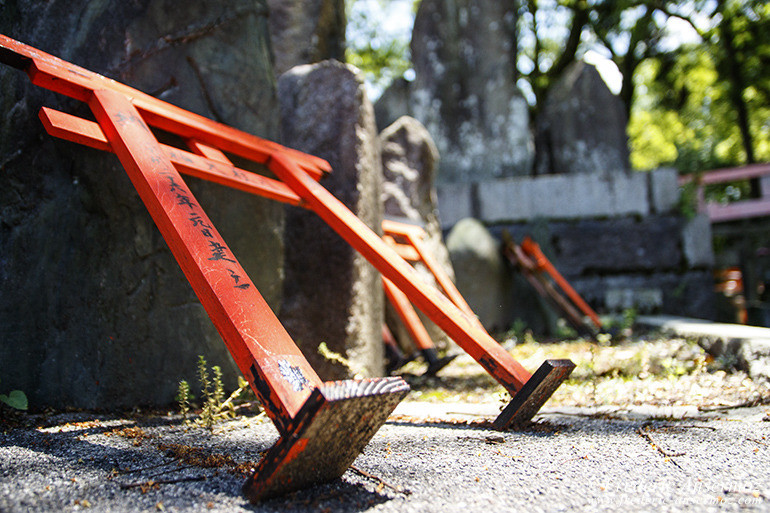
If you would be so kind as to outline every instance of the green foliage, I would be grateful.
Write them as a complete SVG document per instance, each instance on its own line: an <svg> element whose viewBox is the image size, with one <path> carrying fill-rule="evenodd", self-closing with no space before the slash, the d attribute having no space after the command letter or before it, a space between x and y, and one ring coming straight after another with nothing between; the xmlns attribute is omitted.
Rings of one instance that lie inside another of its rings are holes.
<svg viewBox="0 0 770 513"><path fill-rule="evenodd" d="M239 376L238 381L239 387L225 399L225 394L221 367L217 366L210 367L214 378L210 378L207 362L203 356L199 354L197 370L201 395L200 416L193 421L186 420L190 410L193 397L191 393L189 384L183 380L179 383L177 398L180 411L184 417L187 424L200 426L212 432L217 423L237 416L235 401L250 390L250 386L246 380Z"/></svg>
<svg viewBox="0 0 770 513"><path fill-rule="evenodd" d="M186 420L190 410L190 403L192 399L191 391L189 383L185 380L180 380L178 387L178 391L176 399L178 403L180 412L183 416Z"/></svg>
<svg viewBox="0 0 770 513"><path fill-rule="evenodd" d="M708 45L688 45L668 54L649 59L640 65L636 77L639 91L628 125L632 166L638 169L650 169L664 165L669 165L687 173L740 164L746 161L741 134L735 119L734 106L729 102L727 86L718 73L717 65ZM760 120L766 125L770 110L767 105L750 103L750 112L757 114L751 118L755 144L755 157L764 160L770 159L770 131L760 126Z"/></svg>
<svg viewBox="0 0 770 513"><path fill-rule="evenodd" d="M770 59L770 11L765 2L730 0L718 3L691 2L697 15L708 20L698 32L702 41L655 54L642 63L634 77L637 89L628 130L632 149L632 162L635 168L647 169L662 165L672 165L683 172L692 172L756 161L770 160L770 104L770 75L767 64ZM717 187L713 193L725 197L725 187Z"/></svg>
<svg viewBox="0 0 770 513"><path fill-rule="evenodd" d="M419 0L399 0L395 2L388 0L346 0L347 24L347 36L346 61L360 69L371 87L378 93L385 89L393 80L406 74L411 67L410 34L411 26L408 31L384 32L382 22L382 16L389 16L395 3L410 3L412 15L416 10Z"/></svg>
<svg viewBox="0 0 770 513"><path fill-rule="evenodd" d="M636 322L638 315L638 311L634 308L626 308L622 313L622 323L620 327L623 330L629 330L633 328Z"/></svg>
<svg viewBox="0 0 770 513"><path fill-rule="evenodd" d="M203 356L199 354L198 359L198 363L197 367L198 379L202 396L205 402L211 395L211 384L209 378L208 371L207 362Z"/></svg>
<svg viewBox="0 0 770 513"><path fill-rule="evenodd" d="M23 391L17 390L12 390L8 395L0 394L0 402L4 403L10 407L19 410L28 410L28 401L26 396Z"/></svg>
<svg viewBox="0 0 770 513"><path fill-rule="evenodd" d="M694 182L690 182L680 187L680 193L678 203L678 211L687 219L692 219L698 214L698 206L697 187Z"/></svg>
<svg viewBox="0 0 770 513"><path fill-rule="evenodd" d="M28 410L28 400L26 396L23 391L17 390L13 390L7 394L0 394L0 401L10 407L17 410Z"/></svg>

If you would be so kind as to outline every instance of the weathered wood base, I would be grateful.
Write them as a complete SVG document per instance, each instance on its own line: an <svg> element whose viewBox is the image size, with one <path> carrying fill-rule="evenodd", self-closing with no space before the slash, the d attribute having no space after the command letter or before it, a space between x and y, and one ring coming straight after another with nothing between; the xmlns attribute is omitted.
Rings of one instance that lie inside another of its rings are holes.
<svg viewBox="0 0 770 513"><path fill-rule="evenodd" d="M541 366L515 395L511 401L501 413L494 422L495 429L502 430L519 427L528 423L561 384L570 374L576 365L570 360L564 359L562 360L546 360Z"/></svg>
<svg viewBox="0 0 770 513"><path fill-rule="evenodd" d="M252 503L297 490L332 481L340 477L349 467L409 390L409 386L401 378L392 377L353 381L342 381L327 383L313 391L295 418L291 427L266 454L253 475L244 485L243 492Z"/></svg>

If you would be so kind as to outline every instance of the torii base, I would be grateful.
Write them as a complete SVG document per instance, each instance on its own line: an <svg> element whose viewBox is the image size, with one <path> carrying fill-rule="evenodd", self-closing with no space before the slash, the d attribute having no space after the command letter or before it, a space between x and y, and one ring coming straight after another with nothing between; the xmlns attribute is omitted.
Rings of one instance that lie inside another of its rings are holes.
<svg viewBox="0 0 770 513"><path fill-rule="evenodd" d="M494 421L494 429L503 430L522 427L528 423L555 391L568 377L575 367L574 363L566 358L557 360L546 360L541 366L515 395L511 401Z"/></svg>
<svg viewBox="0 0 770 513"><path fill-rule="evenodd" d="M250 479L244 484L243 492L252 503L308 487L332 481L342 476L399 403L409 391L409 387L403 379L395 377L354 381L350 380L327 383L313 391L295 418L292 426L267 453Z"/></svg>

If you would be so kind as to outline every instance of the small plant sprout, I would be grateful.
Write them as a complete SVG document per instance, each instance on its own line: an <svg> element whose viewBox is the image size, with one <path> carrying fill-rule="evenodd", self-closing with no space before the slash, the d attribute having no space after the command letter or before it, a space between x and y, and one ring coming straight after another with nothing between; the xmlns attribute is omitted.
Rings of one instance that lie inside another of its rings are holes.
<svg viewBox="0 0 770 513"><path fill-rule="evenodd" d="M186 380L182 380L179 382L177 398L180 412L185 420L190 411L190 402L192 398L189 384Z"/></svg>
<svg viewBox="0 0 770 513"><path fill-rule="evenodd" d="M28 401L26 396L23 391L17 390L13 390L6 394L0 394L0 401L10 407L17 410L28 410Z"/></svg>
<svg viewBox="0 0 770 513"><path fill-rule="evenodd" d="M220 366L214 366L209 370L207 362L203 356L198 357L198 370L199 386L201 394L201 409L199 417L193 421L186 420L187 415L190 411L192 397L189 384L183 380L179 383L177 399L181 413L185 418L185 423L205 428L212 432L217 423L230 418L235 418L237 414L234 401L251 388L249 384L243 377L238 377L238 388L225 399L225 393L223 381L223 373Z"/></svg>
<svg viewBox="0 0 770 513"><path fill-rule="evenodd" d="M325 342L321 342L318 346L318 353L327 360L330 361L341 364L343 366L352 374L354 379L362 379L366 374L364 369L358 367L349 360L340 354L329 349Z"/></svg>

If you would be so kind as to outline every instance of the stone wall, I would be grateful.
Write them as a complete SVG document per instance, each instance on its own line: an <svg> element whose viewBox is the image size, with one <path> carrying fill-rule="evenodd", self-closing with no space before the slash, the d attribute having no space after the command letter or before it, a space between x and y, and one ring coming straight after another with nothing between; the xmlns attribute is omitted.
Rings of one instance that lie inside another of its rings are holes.
<svg viewBox="0 0 770 513"><path fill-rule="evenodd" d="M506 178L469 183L437 184L438 204L442 225L446 229L464 217L475 217L487 223L496 223L527 220L540 217L551 219L578 219L596 217L646 216L650 214L671 212L676 207L679 196L676 171L671 169L662 169L647 173L632 173L622 172L603 175L585 173L570 175L547 175L535 177Z"/></svg>
<svg viewBox="0 0 770 513"><path fill-rule="evenodd" d="M478 219L498 241L505 230L519 242L526 234L535 239L557 268L592 307L601 312L620 312L626 309L712 319L716 315L711 270L714 261L709 220L699 216L689 220L678 212L678 188L675 170L661 169L650 173L623 173L600 176L594 174L552 175L529 178L510 178L471 184L438 185L438 196L442 225L451 238L456 226L469 217ZM508 293L510 278L503 274L499 281L505 282L494 290L487 290L484 297L475 298L470 290L460 287L471 305L483 306L490 295L513 294L513 307L496 326L522 319L531 327L548 331L551 320L545 318L535 292L514 275L514 290ZM459 287L461 273L470 271L457 263L453 257Z"/></svg>

